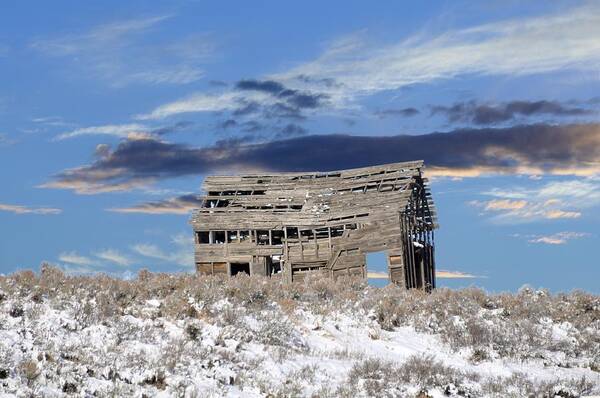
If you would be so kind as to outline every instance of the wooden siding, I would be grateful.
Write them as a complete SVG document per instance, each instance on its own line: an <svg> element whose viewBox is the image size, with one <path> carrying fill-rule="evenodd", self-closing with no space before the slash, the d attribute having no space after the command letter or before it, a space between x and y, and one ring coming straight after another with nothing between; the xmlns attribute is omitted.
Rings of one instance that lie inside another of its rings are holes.
<svg viewBox="0 0 600 398"><path fill-rule="evenodd" d="M270 275L280 272L288 281L301 280L310 273L333 277L344 275L358 275L366 278L366 253L382 251L388 252L388 268L391 281L409 288L431 289L435 286L435 273L433 230L437 228L434 204L425 179L422 175L423 161L415 161L354 169L326 172L265 174L207 177L203 185L204 195L202 208L195 210L190 221L196 235L195 256L198 273L229 273L231 263L247 263L251 273Z"/></svg>

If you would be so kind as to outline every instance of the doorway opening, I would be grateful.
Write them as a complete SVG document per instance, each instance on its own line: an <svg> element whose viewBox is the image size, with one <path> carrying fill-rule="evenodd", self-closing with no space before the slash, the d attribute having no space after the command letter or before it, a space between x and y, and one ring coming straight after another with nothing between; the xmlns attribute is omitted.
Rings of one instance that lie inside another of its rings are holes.
<svg viewBox="0 0 600 398"><path fill-rule="evenodd" d="M231 276L235 276L239 273L245 273L249 275L250 275L250 264L248 263L230 263Z"/></svg>
<svg viewBox="0 0 600 398"><path fill-rule="evenodd" d="M366 263L368 283L371 285L380 287L385 286L389 283L389 279L387 263L388 262L387 255L387 251L378 251L380 252L366 253Z"/></svg>

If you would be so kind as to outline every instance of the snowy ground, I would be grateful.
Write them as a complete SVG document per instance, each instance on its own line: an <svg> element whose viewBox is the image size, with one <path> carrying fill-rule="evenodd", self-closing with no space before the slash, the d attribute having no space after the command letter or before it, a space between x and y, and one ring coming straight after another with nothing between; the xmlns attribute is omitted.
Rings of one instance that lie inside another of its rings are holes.
<svg viewBox="0 0 600 398"><path fill-rule="evenodd" d="M393 397L492 396L550 396L571 397L600 394L600 309L597 296L583 295L567 301L538 292L528 292L506 298L477 298L485 303L473 317L489 323L489 329L514 326L505 320L507 309L485 302L508 303L521 297L523 304L511 304L522 309L544 299L544 304L529 310L536 319L524 326L521 316L513 322L517 328L535 328L531 336L516 328L498 340L499 331L490 337L477 337L470 318L453 314L457 308L471 308L474 293L442 293L415 297L391 287L385 289L371 288L352 281L346 295L342 281L330 286L317 282L285 291L278 282L243 277L228 281L205 278L144 275L130 282L93 278L69 278L54 269L45 269L46 276L19 275L0 278L0 397L9 396L91 396L184 397L224 396L241 397L294 396L322 397L387 396ZM396 317L407 311L417 319L424 318L417 303L426 300L437 309L450 297L461 302L443 308L445 319L436 313L420 324L407 315L400 319L384 319L392 310L388 301L398 299ZM555 312L539 315L548 302L573 310L585 309L570 322L557 319ZM515 351L498 344L517 344L509 339L513 332L529 343ZM456 338L448 339L446 321L459 331ZM459 340L468 335L470 343Z"/></svg>

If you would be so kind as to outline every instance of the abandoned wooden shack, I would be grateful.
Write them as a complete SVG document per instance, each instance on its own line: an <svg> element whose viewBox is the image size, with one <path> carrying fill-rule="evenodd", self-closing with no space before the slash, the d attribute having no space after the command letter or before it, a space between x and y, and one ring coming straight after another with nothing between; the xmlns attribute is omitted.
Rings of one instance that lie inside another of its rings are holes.
<svg viewBox="0 0 600 398"><path fill-rule="evenodd" d="M366 253L385 251L390 281L408 288L418 288L428 290L435 287L434 231L437 226L434 207L426 180L422 175L423 160L328 172L260 174L233 176L212 176L205 179L203 186L205 193L200 209L194 210L190 222L194 229L196 269L198 273L235 275L241 272L261 275L282 277L291 282L303 279L307 274L317 272L324 276L355 275L366 277Z"/></svg>

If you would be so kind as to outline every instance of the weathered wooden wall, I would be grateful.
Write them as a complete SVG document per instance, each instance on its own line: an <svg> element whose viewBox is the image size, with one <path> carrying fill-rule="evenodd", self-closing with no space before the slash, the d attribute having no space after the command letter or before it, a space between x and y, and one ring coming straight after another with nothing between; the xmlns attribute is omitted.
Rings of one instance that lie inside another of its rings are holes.
<svg viewBox="0 0 600 398"><path fill-rule="evenodd" d="M422 174L423 161L415 161L324 173L286 173L262 175L207 177L203 187L206 193L202 208L194 211L191 221L196 237L196 251L195 256L198 273L230 273L242 264L248 263L250 273L271 275L277 271L289 281L300 280L308 273L317 271L327 276L352 275L366 276L365 254L370 252L387 251L390 280L410 288L430 288L435 287L433 241L433 230L437 227L433 202Z"/></svg>

